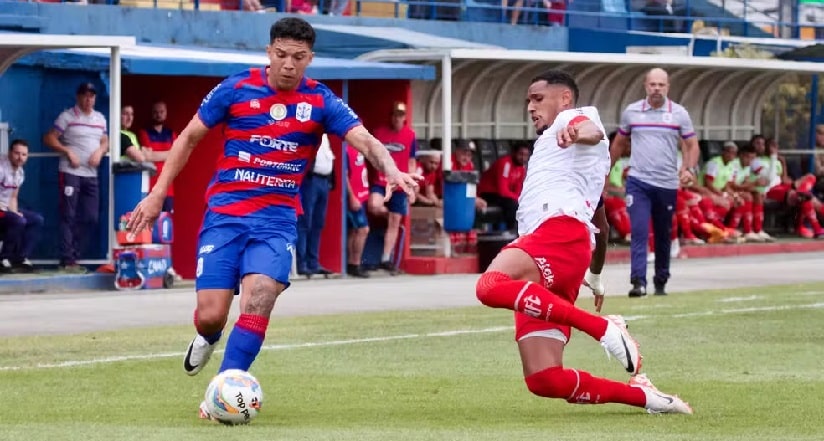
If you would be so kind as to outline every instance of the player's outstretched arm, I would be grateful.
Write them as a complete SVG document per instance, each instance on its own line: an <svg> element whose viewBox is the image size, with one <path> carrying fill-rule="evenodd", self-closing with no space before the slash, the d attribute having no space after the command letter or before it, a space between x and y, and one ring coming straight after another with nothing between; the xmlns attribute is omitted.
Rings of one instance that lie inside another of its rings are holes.
<svg viewBox="0 0 824 441"><path fill-rule="evenodd" d="M418 181L422 181L422 177L416 174L409 174L400 172L396 165L387 148L368 131L362 126L357 126L348 131L345 137L345 141L363 154L372 165L379 171L385 175L388 183L393 188L401 187L413 201L415 196L415 190L418 186ZM387 191L387 196L391 195L391 191Z"/></svg>
<svg viewBox="0 0 824 441"><path fill-rule="evenodd" d="M152 191L134 208L127 225L128 230L135 233L140 231L152 224L159 215L169 187L185 165L192 151L209 130L209 129L201 120L197 113L173 143L161 173Z"/></svg>

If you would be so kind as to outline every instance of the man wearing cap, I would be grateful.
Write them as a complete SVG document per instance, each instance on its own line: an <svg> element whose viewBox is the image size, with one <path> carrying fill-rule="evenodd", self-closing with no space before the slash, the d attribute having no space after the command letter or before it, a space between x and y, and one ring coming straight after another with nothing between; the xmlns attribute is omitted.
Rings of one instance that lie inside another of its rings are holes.
<svg viewBox="0 0 824 441"><path fill-rule="evenodd" d="M611 146L612 165L622 156L631 142L630 164L625 186L626 190L626 203L631 223L631 284L630 297L641 297L646 295L647 245L650 217L652 221L655 245L655 295L666 295L665 287L670 275L671 228L679 183L690 184L695 178L699 149L692 122L686 109L668 98L669 81L667 72L657 67L647 72L644 79L646 98L630 104L623 112L618 132ZM678 154L679 144L683 153L682 166L678 167Z"/></svg>
<svg viewBox="0 0 824 441"><path fill-rule="evenodd" d="M386 202L386 178L370 165L369 170L370 189L369 210L373 216L383 216L388 213L386 231L384 237L384 244L380 267L394 274L398 271L391 258L394 247L397 241L399 228L402 218L407 214L409 202L405 193L401 191L395 191ZM396 165L400 171L405 173L416 169L415 156L417 146L415 132L406 124L407 106L402 102L394 102L392 109L390 125L380 127L374 131L374 136L386 146Z"/></svg>
<svg viewBox="0 0 824 441"><path fill-rule="evenodd" d="M90 235L95 233L98 220L99 202L98 168L103 157L108 151L107 123L104 116L94 109L96 98L96 87L91 83L83 83L76 89L76 105L62 112L55 121L53 128L46 133L43 140L46 145L60 154L59 167L59 181L60 197L59 201L61 248L60 267L69 272L85 272L85 269L77 264L77 260L84 249Z"/></svg>

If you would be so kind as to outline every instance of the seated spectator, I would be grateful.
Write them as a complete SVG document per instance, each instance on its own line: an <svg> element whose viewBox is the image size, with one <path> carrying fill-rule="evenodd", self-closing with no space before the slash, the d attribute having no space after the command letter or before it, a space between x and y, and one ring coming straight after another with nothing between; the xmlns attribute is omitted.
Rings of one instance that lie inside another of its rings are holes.
<svg viewBox="0 0 824 441"><path fill-rule="evenodd" d="M134 120L134 108L130 105L124 105L121 110L121 155L120 160L125 160L129 159L136 162L144 163L147 159L139 144L137 135L131 130Z"/></svg>
<svg viewBox="0 0 824 441"><path fill-rule="evenodd" d="M14 271L27 272L34 272L34 267L28 258L39 240L39 233L44 221L42 216L38 213L20 208L18 202L19 190L25 179L24 166L28 157L28 144L23 140L18 139L11 142L8 158L0 158L0 232L2 239L2 251L0 251L0 273L9 273Z"/></svg>
<svg viewBox="0 0 824 441"><path fill-rule="evenodd" d="M763 199L798 208L797 225L797 233L804 238L812 238L824 236L824 229L821 228L818 215L822 213L822 204L812 191L817 178L811 174L805 175L794 181L788 174L785 158L779 154L779 146L775 140L766 140L766 153L754 158L751 168L752 173L762 178L763 187L757 187ZM757 153L760 144L755 144Z"/></svg>
<svg viewBox="0 0 824 441"><path fill-rule="evenodd" d="M763 185L764 180L751 173L751 166L756 154L755 148L752 143L741 148L738 153L738 158L733 161L734 172L730 187L733 192L734 207L727 223L727 228L738 229L741 225L744 240L750 242L763 242L761 235L754 232L754 202L758 184ZM759 206L763 217L763 205Z"/></svg>
<svg viewBox="0 0 824 441"><path fill-rule="evenodd" d="M721 229L725 229L724 221L733 205L733 199L730 187L734 173L734 167L733 160L737 158L738 148L733 141L726 141L723 147L722 154L711 158L704 166L702 188L704 192L701 204L704 216L708 222Z"/></svg>
<svg viewBox="0 0 824 441"><path fill-rule="evenodd" d="M521 192L526 173L526 164L530 155L529 143L523 142L514 144L510 155L499 159L482 175L477 191L489 206L498 206L503 212L507 228L513 231L516 227L516 214L518 206L518 199Z"/></svg>
<svg viewBox="0 0 824 441"><path fill-rule="evenodd" d="M434 150L424 150L416 152L417 162L417 173L425 178L416 191L414 206L429 206L442 207L443 186L441 160L442 152Z"/></svg>

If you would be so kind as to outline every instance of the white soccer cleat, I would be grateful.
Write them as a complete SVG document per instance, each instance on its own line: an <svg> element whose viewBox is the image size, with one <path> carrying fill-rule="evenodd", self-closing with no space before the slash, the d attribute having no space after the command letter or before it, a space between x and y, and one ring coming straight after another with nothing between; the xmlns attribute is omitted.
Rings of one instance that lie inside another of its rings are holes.
<svg viewBox="0 0 824 441"><path fill-rule="evenodd" d="M654 414L663 413L670 413L693 414L693 409L684 401L677 396L666 394L658 390L647 377L645 374L639 374L632 377L629 382L629 386L640 388L645 392L646 398L646 403L645 407L648 413Z"/></svg>
<svg viewBox="0 0 824 441"><path fill-rule="evenodd" d="M608 323L606 332L600 341L608 355L611 355L620 361L626 370L630 374L634 375L640 372L642 361L638 342L628 333L625 320L620 315L608 315L604 317Z"/></svg>
<svg viewBox="0 0 824 441"><path fill-rule="evenodd" d="M209 344L202 336L198 335L189 343L187 352L185 356L183 365L185 371L189 376L193 376L199 373L208 362L217 344Z"/></svg>

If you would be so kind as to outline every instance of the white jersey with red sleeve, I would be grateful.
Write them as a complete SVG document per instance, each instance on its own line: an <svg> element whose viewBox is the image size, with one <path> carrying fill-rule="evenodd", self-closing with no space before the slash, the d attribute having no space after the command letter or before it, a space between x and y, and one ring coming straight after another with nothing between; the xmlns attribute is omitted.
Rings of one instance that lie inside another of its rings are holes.
<svg viewBox="0 0 824 441"><path fill-rule="evenodd" d="M600 119L597 109L591 106L562 111L556 118L552 125L535 141L533 153L528 163L526 176L519 202L517 217L519 236L531 233L550 217L569 216L577 219L586 224L596 231L591 222L605 183L605 178L610 168L610 159L608 142L606 136L597 144L593 146L574 144L566 148L559 147L557 140L558 131L564 127L585 120L589 120L596 124L602 132L606 133Z"/></svg>

